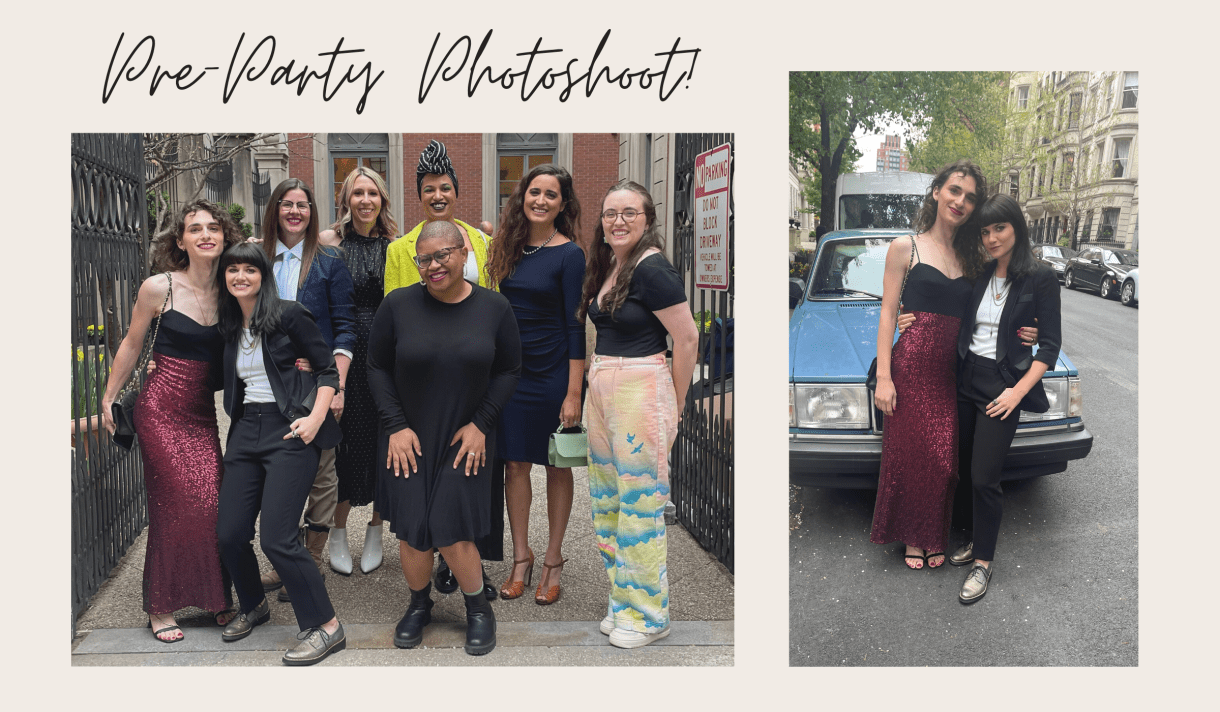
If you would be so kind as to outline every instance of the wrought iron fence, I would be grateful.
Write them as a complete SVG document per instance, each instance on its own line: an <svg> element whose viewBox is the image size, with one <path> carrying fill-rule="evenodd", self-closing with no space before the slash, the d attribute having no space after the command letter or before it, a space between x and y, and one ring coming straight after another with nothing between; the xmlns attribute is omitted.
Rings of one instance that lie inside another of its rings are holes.
<svg viewBox="0 0 1220 712"><path fill-rule="evenodd" d="M675 263L683 277L700 336L696 375L698 380L689 391L673 452L673 467L671 473L671 496L679 520L698 541L732 571L734 567L733 416L732 396L733 347L734 241L735 227L731 170L728 233L728 291L696 289L693 199L695 156L728 142L733 153L734 134L710 133L706 134L676 134L673 223Z"/></svg>
<svg viewBox="0 0 1220 712"><path fill-rule="evenodd" d="M100 405L112 358L130 322L135 297L145 275L148 219L141 134L73 134L71 138L71 260L72 424L71 526L72 546L72 626L93 595L147 524L146 495L138 446L129 452L115 446L100 426Z"/></svg>

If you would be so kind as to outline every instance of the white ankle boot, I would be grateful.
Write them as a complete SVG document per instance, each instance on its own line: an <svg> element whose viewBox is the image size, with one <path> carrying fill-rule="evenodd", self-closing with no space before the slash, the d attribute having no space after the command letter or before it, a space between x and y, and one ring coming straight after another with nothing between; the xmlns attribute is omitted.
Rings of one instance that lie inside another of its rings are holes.
<svg viewBox="0 0 1220 712"><path fill-rule="evenodd" d="M352 560L349 547L346 528L331 528L329 539L329 553L330 565L333 570L344 575L350 575L352 571Z"/></svg>
<svg viewBox="0 0 1220 712"><path fill-rule="evenodd" d="M383 556L382 551L382 524L374 526L370 524L366 530L366 536L361 561L361 571L366 574L378 568L382 563Z"/></svg>

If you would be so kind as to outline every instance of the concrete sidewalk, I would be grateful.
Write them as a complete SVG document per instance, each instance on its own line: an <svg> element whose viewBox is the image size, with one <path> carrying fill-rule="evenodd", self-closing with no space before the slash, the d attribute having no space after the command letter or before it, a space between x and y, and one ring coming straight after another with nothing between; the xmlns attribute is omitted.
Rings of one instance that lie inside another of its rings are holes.
<svg viewBox="0 0 1220 712"><path fill-rule="evenodd" d="M498 648L486 657L466 656L463 650L465 612L460 594L433 594L436 604L421 649L397 650L391 642L393 628L405 610L410 595L400 568L397 539L383 526L384 563L368 575L359 572L359 560L372 505L352 510L348 525L349 540L356 571L345 577L325 567L325 583L338 616L348 632L348 649L327 659L322 665L733 665L734 576L678 525L668 527L668 571L673 632L667 639L639 650L614 649L598 631L598 623L605 614L609 583L593 540L586 468L574 468L575 496L563 551L569 559L562 572L562 599L552 606L538 606L533 600L547 539L544 468L536 465L531 474L534 496L531 510L530 541L537 558L532 585L521 599L493 602L498 624ZM143 532L77 621L77 633L72 646L72 665L278 665L282 651L295 644L296 623L291 606L270 596L272 620L243 641L223 645L211 615L194 607L177 613L186 640L175 644L158 643L150 633L142 606L142 581L147 532ZM486 563L488 574L497 586L508 576L511 561ZM504 549L509 560L512 552L506 516ZM260 567L265 571L271 568L259 550Z"/></svg>

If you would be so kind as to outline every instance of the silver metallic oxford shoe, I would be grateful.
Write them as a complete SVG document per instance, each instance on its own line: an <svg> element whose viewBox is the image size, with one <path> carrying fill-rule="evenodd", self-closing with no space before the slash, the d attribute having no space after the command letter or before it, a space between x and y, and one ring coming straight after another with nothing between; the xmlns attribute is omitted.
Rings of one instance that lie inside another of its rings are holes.
<svg viewBox="0 0 1220 712"><path fill-rule="evenodd" d="M297 636L302 640L296 647L286 652L282 659L284 664L294 666L312 665L322 661L330 654L345 649L346 645L345 633L341 623L333 634L328 634L321 626L312 628Z"/></svg>
<svg viewBox="0 0 1220 712"><path fill-rule="evenodd" d="M964 604L970 604L980 599L986 594L994 568L994 561L989 567L975 561L965 580L959 593L959 601Z"/></svg>
<svg viewBox="0 0 1220 712"><path fill-rule="evenodd" d="M222 634L222 640L226 642L233 642L244 638L252 633L253 628L266 622L270 619L269 604L265 597L256 608L246 613L240 613L231 620L224 628Z"/></svg>
<svg viewBox="0 0 1220 712"><path fill-rule="evenodd" d="M974 560L973 549L973 541L955 551L948 559L950 564L956 566L962 566L970 563Z"/></svg>

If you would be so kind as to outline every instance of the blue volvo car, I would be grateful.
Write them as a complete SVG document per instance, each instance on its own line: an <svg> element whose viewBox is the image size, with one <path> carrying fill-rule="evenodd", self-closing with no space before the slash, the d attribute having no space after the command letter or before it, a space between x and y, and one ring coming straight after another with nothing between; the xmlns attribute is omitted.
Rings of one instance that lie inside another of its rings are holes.
<svg viewBox="0 0 1220 712"><path fill-rule="evenodd" d="M876 488L885 422L865 385L866 372L875 355L885 258L890 240L910 234L908 230L864 229L830 232L821 239L804 288L792 295L789 341L789 452L790 484L842 488ZM1047 372L1042 381L1051 406L1047 413L1022 413L1018 430L1004 464L1003 480L1023 479L1066 471L1069 461L1087 457L1094 439L1083 423L1081 382L1077 369L1062 350L1054 369Z"/></svg>

